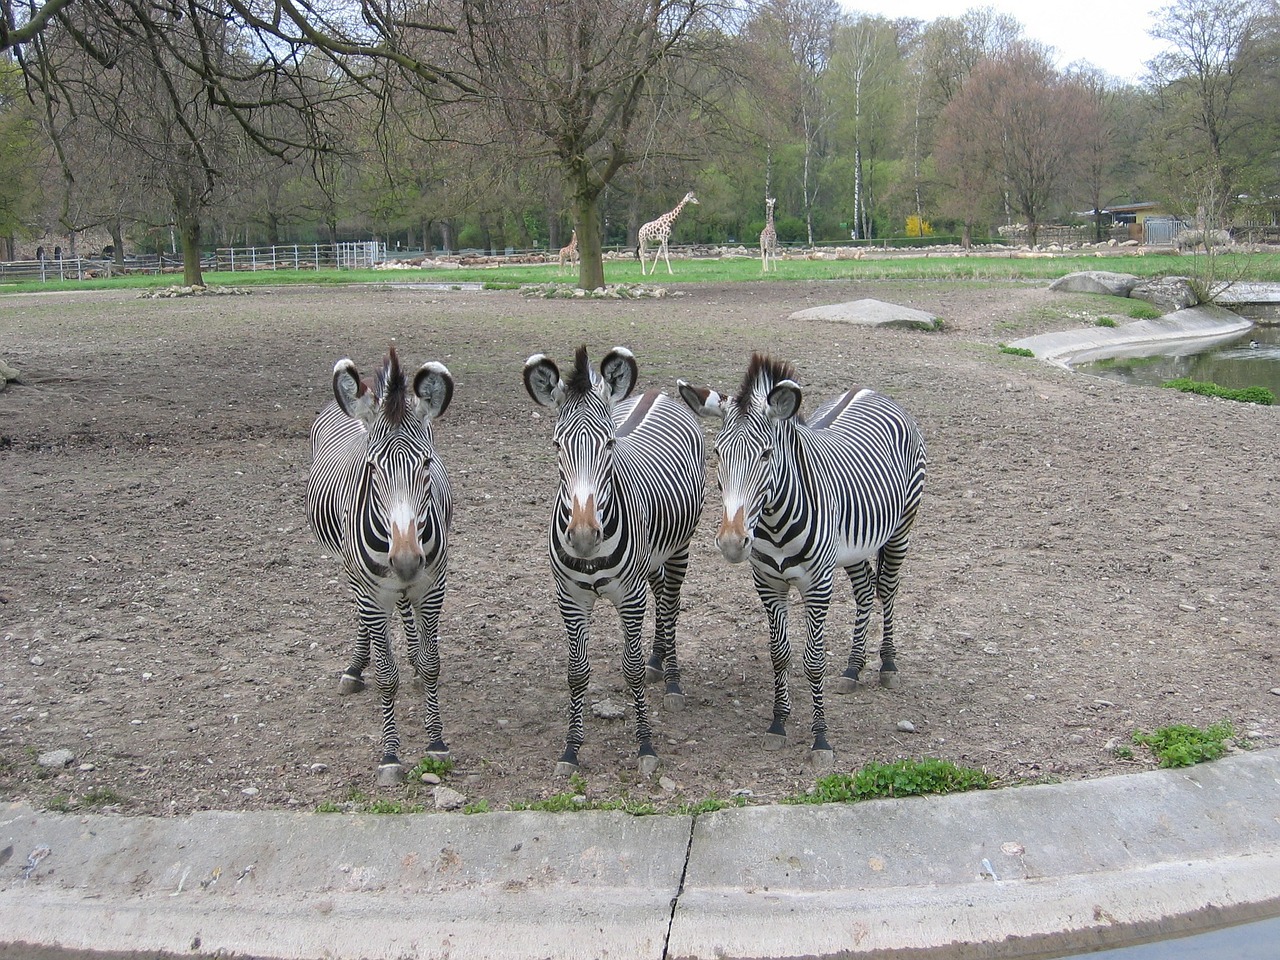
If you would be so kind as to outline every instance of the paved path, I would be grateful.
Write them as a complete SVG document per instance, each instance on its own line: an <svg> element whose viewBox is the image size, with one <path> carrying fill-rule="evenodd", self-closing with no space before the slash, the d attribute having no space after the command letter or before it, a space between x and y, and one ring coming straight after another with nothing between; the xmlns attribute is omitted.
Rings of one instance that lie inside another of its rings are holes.
<svg viewBox="0 0 1280 960"><path fill-rule="evenodd" d="M1280 914L1280 748L1183 769L931 798L874 801L851 805L746 807L697 816L634 817L619 813L511 813L392 816L267 812L155 818L38 813L19 803L0 812L0 943L22 942L80 950L138 950L316 960L611 958L629 960L692 957L1011 958L1112 945Z"/></svg>

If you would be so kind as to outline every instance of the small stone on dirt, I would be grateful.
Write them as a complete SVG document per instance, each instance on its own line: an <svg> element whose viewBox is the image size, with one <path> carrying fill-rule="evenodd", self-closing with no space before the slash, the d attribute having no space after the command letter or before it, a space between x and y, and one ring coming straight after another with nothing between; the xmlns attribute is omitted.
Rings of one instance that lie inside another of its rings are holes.
<svg viewBox="0 0 1280 960"><path fill-rule="evenodd" d="M914 733L916 730L914 723L908 720L902 720L897 723L896 727L899 732L910 733Z"/></svg>
<svg viewBox="0 0 1280 960"><path fill-rule="evenodd" d="M421 775L421 781L427 784L438 785L442 783L441 778L435 774L430 772L426 772Z"/></svg>
<svg viewBox="0 0 1280 960"><path fill-rule="evenodd" d="M678 788L676 782L666 776L659 777L659 785L662 790L667 793L672 793L676 792Z"/></svg>
<svg viewBox="0 0 1280 960"><path fill-rule="evenodd" d="M436 808L440 810L456 810L465 805L466 799L463 794L449 787L441 785L434 788L433 795Z"/></svg>
<svg viewBox="0 0 1280 960"><path fill-rule="evenodd" d="M603 719L622 719L625 715L625 709L611 700L605 700L592 704L592 712L595 717Z"/></svg>
<svg viewBox="0 0 1280 960"><path fill-rule="evenodd" d="M42 753L37 757L37 762L40 767L51 768L64 768L70 765L75 758L71 750L63 748Z"/></svg>

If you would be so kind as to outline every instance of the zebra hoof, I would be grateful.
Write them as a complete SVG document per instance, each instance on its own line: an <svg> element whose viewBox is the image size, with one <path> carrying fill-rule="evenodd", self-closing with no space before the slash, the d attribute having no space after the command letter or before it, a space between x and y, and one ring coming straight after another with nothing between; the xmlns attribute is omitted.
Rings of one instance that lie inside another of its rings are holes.
<svg viewBox="0 0 1280 960"><path fill-rule="evenodd" d="M438 740L428 746L425 752L427 757L438 760L444 760L450 758L450 752L448 746L442 741Z"/></svg>
<svg viewBox="0 0 1280 960"><path fill-rule="evenodd" d="M361 676L349 672L343 674L340 680L338 692L340 696L350 695L364 691L367 685Z"/></svg>
<svg viewBox="0 0 1280 960"><path fill-rule="evenodd" d="M664 710L671 712L679 712L683 710L686 704L686 696L682 693L665 693L663 703Z"/></svg>
<svg viewBox="0 0 1280 960"><path fill-rule="evenodd" d="M639 759L639 772L644 777L649 777L657 772L659 765L659 758L653 754L642 754Z"/></svg>
<svg viewBox="0 0 1280 960"><path fill-rule="evenodd" d="M772 751L776 751L784 749L787 744L787 736L784 734L770 733L766 733L764 737L764 749Z"/></svg>
<svg viewBox="0 0 1280 960"><path fill-rule="evenodd" d="M377 787L394 787L404 782L405 772L403 765L399 763L385 763L378 767L376 778Z"/></svg>
<svg viewBox="0 0 1280 960"><path fill-rule="evenodd" d="M832 689L835 694L844 695L855 693L858 687L857 679L845 675L841 675L835 679Z"/></svg>
<svg viewBox="0 0 1280 960"><path fill-rule="evenodd" d="M879 675L879 684L886 689L895 690L900 688L901 682L897 671L886 671L882 670Z"/></svg>
<svg viewBox="0 0 1280 960"><path fill-rule="evenodd" d="M657 683L663 680L664 674L661 668L648 663L645 668L645 673L644 680L646 684L652 684Z"/></svg>
<svg viewBox="0 0 1280 960"><path fill-rule="evenodd" d="M556 765L555 772L557 776L563 776L567 777L577 773L580 769L577 763L564 760L559 760Z"/></svg>
<svg viewBox="0 0 1280 960"><path fill-rule="evenodd" d="M827 749L816 749L811 751L810 757L810 761L813 772L817 774L825 774L832 771L834 767L834 751Z"/></svg>

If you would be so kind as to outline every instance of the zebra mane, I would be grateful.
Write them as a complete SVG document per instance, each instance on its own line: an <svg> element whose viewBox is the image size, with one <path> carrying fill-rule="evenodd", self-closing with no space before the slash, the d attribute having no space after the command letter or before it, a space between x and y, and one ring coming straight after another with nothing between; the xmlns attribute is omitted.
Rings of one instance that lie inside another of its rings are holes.
<svg viewBox="0 0 1280 960"><path fill-rule="evenodd" d="M565 383L565 396L576 397L584 396L592 392L594 379L587 353L587 347L583 345L577 349L575 355L574 366Z"/></svg>
<svg viewBox="0 0 1280 960"><path fill-rule="evenodd" d="M377 375L375 391L381 402L384 416L392 426L398 426L403 423L408 409L406 396L408 388L407 380L402 370L394 345L392 345L381 369Z"/></svg>
<svg viewBox="0 0 1280 960"><path fill-rule="evenodd" d="M796 369L789 362L773 360L766 354L757 352L753 354L736 398L736 403L740 409L751 406L754 398L758 398L762 404L774 386L783 380L797 380Z"/></svg>

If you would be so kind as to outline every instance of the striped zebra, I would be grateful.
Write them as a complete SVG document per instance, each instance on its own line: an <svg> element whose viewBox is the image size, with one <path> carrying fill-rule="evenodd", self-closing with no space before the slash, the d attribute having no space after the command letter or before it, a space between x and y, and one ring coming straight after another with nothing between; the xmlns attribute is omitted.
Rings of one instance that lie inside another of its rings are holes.
<svg viewBox="0 0 1280 960"><path fill-rule="evenodd" d="M568 682L570 693L566 746L556 771L563 775L578 770L578 751L584 741L583 710L589 675L587 648L591 612L597 600L604 597L617 608L624 632L623 675L633 701L641 772L647 776L657 768L645 691L645 680L665 680L664 707L674 711L684 706L674 642L680 591L687 572L690 542L702 512L705 482L703 430L680 401L654 390L628 400L639 374L633 353L616 347L602 359L598 376L591 368L585 345L577 350L573 369L564 380L556 364L541 354L530 357L524 368L525 387L534 401L557 412L553 436L561 480L550 523L549 547L559 609L568 636ZM655 598L655 633L651 657L645 665L642 636L647 586Z"/></svg>
<svg viewBox="0 0 1280 960"><path fill-rule="evenodd" d="M837 693L852 693L864 663L867 626L877 596L884 610L879 680L884 687L897 687L893 609L902 567L922 493L926 469L925 444L916 422L891 399L870 389L852 388L819 408L808 423L798 414L803 396L792 366L755 354L735 398L679 382L680 395L697 414L724 420L716 444L723 509L715 543L731 563L751 559L754 582L768 618L774 679L774 714L765 745L778 750L785 744L790 705L787 677L791 657L787 633L788 595L794 586L803 600L807 628L803 662L813 701L811 760L818 771L831 768L834 754L827 740L823 695L825 656L823 631L837 569L843 569L851 582L857 608L847 668L834 686Z"/></svg>
<svg viewBox="0 0 1280 960"><path fill-rule="evenodd" d="M447 757L437 699L439 671L438 624L444 595L452 499L446 471L435 450L431 423L449 407L454 385L449 371L440 363L427 362L408 380L393 345L372 388L362 381L351 359L340 360L333 369L334 400L319 413L311 432L312 463L305 493L308 522L322 544L341 558L354 594L359 618L355 653L340 682L340 694L364 690L363 669L369 664L371 647L382 715L382 756L377 773L378 785L394 785L405 778L399 755L400 740L393 709L400 676L390 642L391 620L397 615L403 624L412 668L426 688L425 721L429 756Z"/></svg>

